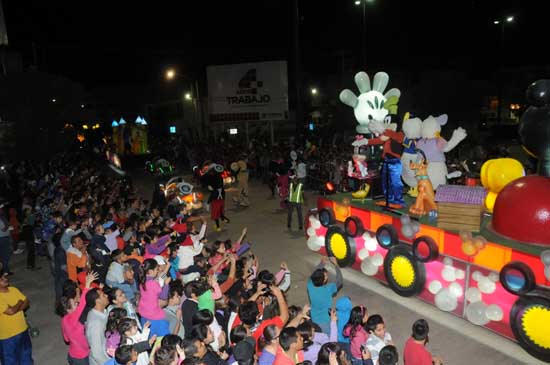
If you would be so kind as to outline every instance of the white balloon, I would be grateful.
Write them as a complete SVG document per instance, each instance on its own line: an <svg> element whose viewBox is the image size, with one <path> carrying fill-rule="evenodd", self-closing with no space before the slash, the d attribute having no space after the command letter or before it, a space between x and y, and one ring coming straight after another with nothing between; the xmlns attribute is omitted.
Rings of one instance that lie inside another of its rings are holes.
<svg viewBox="0 0 550 365"><path fill-rule="evenodd" d="M486 308L485 313L487 318L492 321L501 321L503 318L503 312L501 308L501 307L496 304L491 304Z"/></svg>
<svg viewBox="0 0 550 365"><path fill-rule="evenodd" d="M308 238L307 243L308 248L313 251L318 251L320 250L322 246L318 245L317 242L317 236L312 236Z"/></svg>
<svg viewBox="0 0 550 365"><path fill-rule="evenodd" d="M456 279L461 280L465 278L465 274L464 270L458 269L456 269L455 272Z"/></svg>
<svg viewBox="0 0 550 365"><path fill-rule="evenodd" d="M362 261L368 257L369 255L369 251L367 249L363 248L358 253L358 258Z"/></svg>
<svg viewBox="0 0 550 365"><path fill-rule="evenodd" d="M460 298L463 294L463 289L461 285L457 282L453 282L448 287L452 295L457 296L455 297Z"/></svg>
<svg viewBox="0 0 550 365"><path fill-rule="evenodd" d="M487 307L484 302L480 301L479 302L475 302L468 305L466 309L466 316L469 321L474 324L481 326L487 324L489 320L486 315L486 309Z"/></svg>
<svg viewBox="0 0 550 365"><path fill-rule="evenodd" d="M550 266L550 250L546 250L541 253L541 259L544 265L546 266Z"/></svg>
<svg viewBox="0 0 550 365"><path fill-rule="evenodd" d="M451 266L445 266L441 273L444 280L448 282L454 282L456 279L456 270Z"/></svg>
<svg viewBox="0 0 550 365"><path fill-rule="evenodd" d="M480 279L481 278L485 276L478 271L474 271L472 275L472 279L475 281L479 281Z"/></svg>
<svg viewBox="0 0 550 365"><path fill-rule="evenodd" d="M361 262L361 271L365 274L369 276L373 276L377 274L379 268L371 263L371 257L369 257Z"/></svg>
<svg viewBox="0 0 550 365"><path fill-rule="evenodd" d="M435 304L440 310L447 311L452 311L456 309L458 304L457 298L450 292L449 288L444 288L437 293L435 297Z"/></svg>
<svg viewBox="0 0 550 365"><path fill-rule="evenodd" d="M491 272L488 276L488 279L493 282L495 283L499 282L500 278L499 279L499 274L495 272Z"/></svg>
<svg viewBox="0 0 550 365"><path fill-rule="evenodd" d="M315 237L315 241L317 245L321 247L325 246L325 236L313 236Z"/></svg>
<svg viewBox="0 0 550 365"><path fill-rule="evenodd" d="M374 266L380 266L382 265L384 260L383 256L379 253L377 252L371 257L371 261Z"/></svg>
<svg viewBox="0 0 550 365"><path fill-rule="evenodd" d="M478 288L472 287L471 287L467 289L465 293L466 300L472 303L474 302L478 302L482 300L482 295Z"/></svg>
<svg viewBox="0 0 550 365"><path fill-rule="evenodd" d="M306 232L309 237L317 235L316 234L316 229L311 226L307 229L307 231Z"/></svg>
<svg viewBox="0 0 550 365"><path fill-rule="evenodd" d="M378 247L378 243L375 237L370 236L370 234L368 233L363 234L363 236L365 242L364 245L365 248L370 251L376 251L377 247Z"/></svg>
<svg viewBox="0 0 550 365"><path fill-rule="evenodd" d="M321 227L321 223L320 222L317 218L313 217L313 219L310 219L311 226L315 229L317 229Z"/></svg>
<svg viewBox="0 0 550 365"><path fill-rule="evenodd" d="M488 278L486 277L482 277L478 282L478 287L481 292L481 293L488 294L492 294L496 289L496 284Z"/></svg>
<svg viewBox="0 0 550 365"><path fill-rule="evenodd" d="M401 231L404 237L409 238L413 238L415 234L413 231L412 227L409 225L403 225Z"/></svg>
<svg viewBox="0 0 550 365"><path fill-rule="evenodd" d="M436 294L442 289L442 285L440 281L436 280L434 280L430 282L428 288L429 292L435 295Z"/></svg>
<svg viewBox="0 0 550 365"><path fill-rule="evenodd" d="M402 224L403 225L407 225L411 222L410 217L410 216L406 214L401 216L400 220Z"/></svg>
<svg viewBox="0 0 550 365"><path fill-rule="evenodd" d="M546 266L544 270L544 273L547 280L550 280L550 266Z"/></svg>
<svg viewBox="0 0 550 365"><path fill-rule="evenodd" d="M445 257L443 260L444 265L448 266L452 266L453 264L453 260L449 257Z"/></svg>

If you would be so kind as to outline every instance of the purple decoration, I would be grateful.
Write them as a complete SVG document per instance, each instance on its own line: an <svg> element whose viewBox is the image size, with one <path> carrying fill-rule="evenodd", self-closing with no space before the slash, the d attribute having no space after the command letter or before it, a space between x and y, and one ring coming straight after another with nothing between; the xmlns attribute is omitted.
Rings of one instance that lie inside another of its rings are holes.
<svg viewBox="0 0 550 365"><path fill-rule="evenodd" d="M484 187L474 187L458 185L440 185L437 190L435 198L436 202L443 203L453 203L475 205L483 205L484 200L487 193Z"/></svg>

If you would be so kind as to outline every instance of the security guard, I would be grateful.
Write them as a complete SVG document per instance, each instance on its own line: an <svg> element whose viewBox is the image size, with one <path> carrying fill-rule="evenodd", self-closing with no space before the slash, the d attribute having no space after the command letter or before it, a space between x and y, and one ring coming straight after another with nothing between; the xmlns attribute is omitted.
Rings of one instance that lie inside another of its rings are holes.
<svg viewBox="0 0 550 365"><path fill-rule="evenodd" d="M303 230L303 221L302 208L304 200L303 195L303 183L298 180L295 173L293 172L289 177L291 180L289 188L288 205L287 227L291 230L292 214L295 207L298 217L298 224L299 230Z"/></svg>

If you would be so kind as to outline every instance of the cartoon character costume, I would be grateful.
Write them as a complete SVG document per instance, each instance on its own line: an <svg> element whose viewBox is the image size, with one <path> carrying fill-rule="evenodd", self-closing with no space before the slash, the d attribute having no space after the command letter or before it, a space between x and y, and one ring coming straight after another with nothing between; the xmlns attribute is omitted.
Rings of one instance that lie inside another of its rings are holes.
<svg viewBox="0 0 550 365"><path fill-rule="evenodd" d="M416 161L417 157L417 152L416 145L421 136L422 122L420 118L408 118L407 113L403 122L402 129L405 137L403 141L403 152L401 157L402 165L402 179L410 188L415 189L417 184L415 173L410 166L410 161Z"/></svg>

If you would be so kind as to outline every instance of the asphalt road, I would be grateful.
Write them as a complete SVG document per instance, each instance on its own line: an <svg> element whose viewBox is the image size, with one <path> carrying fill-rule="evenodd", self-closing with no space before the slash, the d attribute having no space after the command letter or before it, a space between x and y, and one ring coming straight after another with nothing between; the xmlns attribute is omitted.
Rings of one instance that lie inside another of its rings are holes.
<svg viewBox="0 0 550 365"><path fill-rule="evenodd" d="M370 314L379 313L385 318L386 326L401 354L412 324L417 318L426 318L430 323L430 350L444 359L445 364L478 364L491 365L542 364L522 350L517 344L487 330L443 312L414 298L402 298L378 282L352 269L344 269L344 287L337 296L351 296L354 305L362 304L368 307ZM278 211L278 200L271 199L267 186L252 181L250 194L251 206L247 208L234 207L231 201L231 191L227 195L226 210L231 221L218 233L209 228L208 237L210 241L229 238L236 239L244 226L248 227L248 240L252 245L254 251L260 259L260 267L276 270L281 261L286 261L292 273L292 287L288 295L289 303L301 305L307 303L306 282L313 268L319 261L319 255L307 248L304 233L296 230L288 231L286 227L286 212ZM32 340L35 365L55 365L66 364L67 347L63 341L60 328L60 318L54 314L54 298L53 279L49 270L49 263L45 257L38 258L43 270L30 272L25 269L25 254L12 257L12 267L16 274L11 279L11 283L28 296L31 306L27 313L32 325L40 328L40 335ZM139 171L133 174L137 188L149 199L153 181ZM315 197L306 193L306 204L312 207L315 203Z"/></svg>

